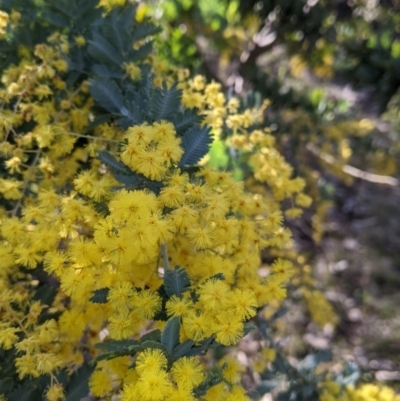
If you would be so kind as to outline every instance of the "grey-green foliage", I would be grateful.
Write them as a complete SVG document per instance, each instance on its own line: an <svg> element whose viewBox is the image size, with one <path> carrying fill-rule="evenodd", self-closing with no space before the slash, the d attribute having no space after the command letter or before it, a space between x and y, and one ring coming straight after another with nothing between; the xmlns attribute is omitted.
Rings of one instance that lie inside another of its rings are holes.
<svg viewBox="0 0 400 401"><path fill-rule="evenodd" d="M131 5L122 9L116 9L106 16L103 24L92 27L94 31L90 36L88 48L89 56L85 60L79 56L79 66L74 64L71 59L71 64L76 70L81 72L90 71L90 92L103 114L110 114L119 126L125 129L129 126L165 120L172 122L178 135L182 137L182 146L185 152L179 165L183 168L196 165L207 152L212 141L209 127L201 127L202 118L196 109L192 110L185 109L181 103L182 92L175 83L169 87L164 83L161 87L153 87L153 79L149 64L141 63L136 64L141 68L141 78L136 82L132 82L127 75L124 68L125 64L131 62L137 62L146 57L152 50L150 41L141 44L138 48L134 48L132 44L159 30L149 23L137 24L133 18L135 7Z"/></svg>
<svg viewBox="0 0 400 401"><path fill-rule="evenodd" d="M175 360L181 357L186 356L188 357L193 356L204 355L210 349L219 347L221 345L215 341L215 336L211 336L196 344L193 340L186 340L175 347L172 352L172 359Z"/></svg>
<svg viewBox="0 0 400 401"><path fill-rule="evenodd" d="M103 150L99 152L98 156L101 161L108 166L109 170L113 173L114 177L116 175L129 175L134 173L124 164L116 159L111 153L104 150Z"/></svg>
<svg viewBox="0 0 400 401"><path fill-rule="evenodd" d="M90 80L90 91L92 96L98 104L108 111L112 113L125 115L129 115L129 111L125 107L124 102L124 98L116 83L109 79L105 78L96 78Z"/></svg>
<svg viewBox="0 0 400 401"><path fill-rule="evenodd" d="M7 394L11 392L13 388L14 385L13 380L11 377L7 377L4 379L0 380L0 394Z"/></svg>
<svg viewBox="0 0 400 401"><path fill-rule="evenodd" d="M96 348L109 353L119 352L133 345L137 345L139 341L127 339L128 340L118 340L108 339L100 343L96 344Z"/></svg>
<svg viewBox="0 0 400 401"><path fill-rule="evenodd" d="M360 378L361 377L361 373L360 369L356 363L352 362L347 362L346 366L345 367L342 372L335 377L335 380L342 385L346 386L349 385L355 386L357 382Z"/></svg>
<svg viewBox="0 0 400 401"><path fill-rule="evenodd" d="M99 304L103 304L107 303L107 299L109 291L109 288L107 287L99 289L98 289L94 291L93 292L92 296L89 299L90 302Z"/></svg>
<svg viewBox="0 0 400 401"><path fill-rule="evenodd" d="M308 354L305 358L296 364L290 363L269 332L269 328L271 324L282 316L288 311L285 307L275 313L269 320L258 320L259 334L269 342L270 346L276 350L276 357L271 366L266 368L260 375L261 381L250 393L252 399L258 399L266 393L280 389L276 397L277 401L318 401L319 397L318 390L319 383L323 382L326 378L326 373L316 373L316 369L318 365L324 362L330 362L332 359L332 352L328 349Z"/></svg>
<svg viewBox="0 0 400 401"><path fill-rule="evenodd" d="M180 318L180 317L176 316L176 317L171 318L168 320L166 325L161 335L161 342L166 346L169 351L172 351L179 343Z"/></svg>
<svg viewBox="0 0 400 401"><path fill-rule="evenodd" d="M203 117L199 114L197 109L196 108L192 109L185 109L179 114L173 118L175 129L178 135L183 136L191 127L200 125L203 121Z"/></svg>
<svg viewBox="0 0 400 401"><path fill-rule="evenodd" d="M187 271L183 268L176 266L175 269L167 269L164 274L164 285L165 291L169 297L174 296L172 295L180 296L189 289L190 285L190 279Z"/></svg>
<svg viewBox="0 0 400 401"><path fill-rule="evenodd" d="M123 128L127 128L132 125L147 123L151 124L156 121L166 120L172 122L178 135L181 136L184 153L179 163L180 167L185 168L196 165L204 155L206 155L212 142L211 129L200 125L201 117L193 110L184 109L181 104L181 91L174 85L169 88L164 84L162 88L156 87L144 92L140 87L135 91L134 87L128 85L129 92L124 95L121 90L115 82L109 78L102 77L90 80L90 91L92 96L101 107L107 112L118 118L115 121Z"/></svg>
<svg viewBox="0 0 400 401"><path fill-rule="evenodd" d="M210 349L220 346L220 344L215 341L215 338L216 337L212 336L203 340L198 344L194 347L187 351L185 355L187 356L191 356L204 355Z"/></svg>
<svg viewBox="0 0 400 401"><path fill-rule="evenodd" d="M180 103L182 91L177 88L177 83L174 83L169 89L164 82L162 88L158 87L154 88L151 94L150 103L150 114L152 118L156 121L171 118L173 114L179 111L181 105Z"/></svg>
<svg viewBox="0 0 400 401"><path fill-rule="evenodd" d="M57 294L57 289L54 287L47 285L43 285L39 287L38 288L32 298L32 299L36 301L41 301L39 302L43 305L52 305L53 302Z"/></svg>
<svg viewBox="0 0 400 401"><path fill-rule="evenodd" d="M31 401L34 395L35 389L34 383L31 381L24 381L23 383L19 385L12 391L8 394L8 400L11 401Z"/></svg>
<svg viewBox="0 0 400 401"><path fill-rule="evenodd" d="M189 340L186 340L182 343L178 344L173 350L172 355L173 360L179 359L181 357L187 355L187 351L188 352L194 347L195 343L193 340L187 339Z"/></svg>
<svg viewBox="0 0 400 401"><path fill-rule="evenodd" d="M150 341L154 341L161 342L161 332L159 329L155 329L145 334L141 337L141 342Z"/></svg>
<svg viewBox="0 0 400 401"><path fill-rule="evenodd" d="M132 170L121 162L116 159L111 153L105 150L101 150L98 155L99 159L107 166L109 170L113 175L116 180L121 183L124 188L129 189L148 189L152 191L157 194L160 190L162 185L160 182L150 180L141 174L133 172Z"/></svg>
<svg viewBox="0 0 400 401"><path fill-rule="evenodd" d="M206 155L212 142L212 139L210 133L210 128L206 127L193 126L184 133L182 137L182 146L185 152L181 159L179 163L180 167L185 167L194 165L198 163L204 155Z"/></svg>
<svg viewBox="0 0 400 401"><path fill-rule="evenodd" d="M91 365L103 360L108 360L127 355L133 356L137 353L149 349L159 349L163 352L170 364L182 357L187 356L191 356L204 355L208 349L219 347L219 345L215 340L214 335L196 344L193 340L189 340L179 343L179 339L180 317L175 317L169 320L162 333L158 330L155 330L142 336L139 341L129 339L125 340L120 340L108 339L100 343L96 344L96 348L100 349L103 353L91 361Z"/></svg>
<svg viewBox="0 0 400 401"><path fill-rule="evenodd" d="M85 31L87 27L99 20L104 10L100 7L98 7L98 0L60 0L56 2L49 0L44 1L44 8L42 18L51 25L68 30L71 35L76 35Z"/></svg>
<svg viewBox="0 0 400 401"><path fill-rule="evenodd" d="M138 342L134 340L108 340L103 343L96 344L96 347L106 351L102 354L90 361L92 365L100 361L105 360L109 360L114 359L118 357L124 356L133 355L140 351L142 348Z"/></svg>
<svg viewBox="0 0 400 401"><path fill-rule="evenodd" d="M95 368L86 364L81 367L73 373L69 382L66 389L66 401L76 401L80 400L84 397L89 393L89 386L88 384L90 376Z"/></svg>
<svg viewBox="0 0 400 401"><path fill-rule="evenodd" d="M210 388L222 382L223 381L222 368L214 368L213 370L209 371L206 380L194 389L193 392L196 397L201 397L205 395Z"/></svg>
<svg viewBox="0 0 400 401"><path fill-rule="evenodd" d="M193 340L189 340L179 343L180 317L173 317L167 323L161 335L159 330L155 330L142 336L140 341L130 340L115 340L109 339L96 345L97 348L105 352L91 361L91 365L95 365L98 361L109 360L123 356L134 356L139 352L151 349L156 349L162 351L168 362L168 370L172 367L173 363L180 358L199 355L203 355L207 350L219 346L212 337L202 341L197 346ZM208 389L223 381L222 370L224 369L219 367L211 371L206 378L193 392L198 396L205 395ZM135 361L130 367L135 367Z"/></svg>
<svg viewBox="0 0 400 401"><path fill-rule="evenodd" d="M137 353L145 350L146 349L160 349L165 355L170 360L170 354L167 346L160 342L160 338L152 338L146 334L138 341L129 339L125 340L119 340L109 339L101 343L96 344L96 348L100 349L105 352L91 360L90 364L93 365L100 361L105 360L109 360L117 358L123 356L133 356Z"/></svg>

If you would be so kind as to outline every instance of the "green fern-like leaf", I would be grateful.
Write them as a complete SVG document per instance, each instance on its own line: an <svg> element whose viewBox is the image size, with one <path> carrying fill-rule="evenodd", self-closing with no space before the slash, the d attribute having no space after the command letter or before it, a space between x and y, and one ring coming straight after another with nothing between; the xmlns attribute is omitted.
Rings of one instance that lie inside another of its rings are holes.
<svg viewBox="0 0 400 401"><path fill-rule="evenodd" d="M131 38L133 42L135 42L139 40L155 34L160 32L162 28L158 27L154 26L156 25L145 23L141 23L143 24L137 25L135 27Z"/></svg>
<svg viewBox="0 0 400 401"><path fill-rule="evenodd" d="M151 115L156 121L164 119L179 111L182 92L181 90L177 89L177 83L173 84L169 90L164 81L162 88L157 87L153 92L151 103Z"/></svg>
<svg viewBox="0 0 400 401"><path fill-rule="evenodd" d="M111 170L113 174L116 174L129 175L131 172L126 165L121 162L120 162L110 153L107 151L103 150L99 152L98 156L101 161L102 162Z"/></svg>
<svg viewBox="0 0 400 401"><path fill-rule="evenodd" d="M212 137L210 134L210 128L206 127L201 127L195 126L185 132L185 133L182 137L182 146L184 150L184 153L178 165L183 168L188 167L195 165L208 153L210 146L212 142Z"/></svg>
<svg viewBox="0 0 400 401"><path fill-rule="evenodd" d="M142 78L140 81L138 86L138 90L140 97L138 100L142 99L146 102L149 102L151 98L153 87L153 77L150 75L152 74L148 74Z"/></svg>
<svg viewBox="0 0 400 401"><path fill-rule="evenodd" d="M254 323L250 322L245 322L243 325L244 332L244 336L257 329L257 327Z"/></svg>
<svg viewBox="0 0 400 401"><path fill-rule="evenodd" d="M116 8L112 11L119 15L118 16L118 21L119 25L122 29L126 31L131 29L136 26L136 25L134 21L135 15L138 5L138 3L133 3L120 9ZM133 43L133 39L132 42L130 43Z"/></svg>
<svg viewBox="0 0 400 401"><path fill-rule="evenodd" d="M146 115L144 111L135 103L130 101L127 105L128 113L129 113L127 117L129 120L131 125L139 125L143 123L146 119Z"/></svg>
<svg viewBox="0 0 400 401"><path fill-rule="evenodd" d="M33 382L28 381L24 381L22 385L20 385L11 392L8 396L7 400L10 401L31 401L31 398L35 390L33 383Z"/></svg>
<svg viewBox="0 0 400 401"><path fill-rule="evenodd" d="M120 68L115 68L117 67L111 68L111 67L104 64L94 64L92 67L92 71L96 76L101 77L119 79L123 78L123 73Z"/></svg>
<svg viewBox="0 0 400 401"><path fill-rule="evenodd" d="M187 356L191 356L204 355L210 348L214 348L218 345L216 344L214 336L212 336L202 341L198 346L194 347L187 351L185 355Z"/></svg>
<svg viewBox="0 0 400 401"><path fill-rule="evenodd" d="M84 365L76 371L74 373L71 377L71 379L66 389L66 396L65 401L78 401L89 394L89 389L88 384L89 378L93 371L95 367L87 365Z"/></svg>
<svg viewBox="0 0 400 401"><path fill-rule="evenodd" d="M103 8L98 6L98 0L81 0L77 2L77 7L75 8L76 12L74 14L74 19L73 19L75 26L74 32L80 33L85 30L89 26L93 24L101 19L104 12Z"/></svg>
<svg viewBox="0 0 400 401"><path fill-rule="evenodd" d="M145 188L146 188L151 191L155 194L158 195L163 185L162 182L153 181L145 179L143 182L142 187Z"/></svg>
<svg viewBox="0 0 400 401"><path fill-rule="evenodd" d="M95 14L96 9L100 9L100 13L102 10L98 5L98 0L79 0L75 2L76 6L72 18L76 20L81 18L87 14L89 13L91 14ZM70 1L68 1L68 5L70 6Z"/></svg>
<svg viewBox="0 0 400 401"><path fill-rule="evenodd" d="M163 283L157 290L158 295L159 295L162 300L162 307L160 311L155 315L153 319L156 321L166 321L168 320L168 316L166 312L166 303L169 299L169 297L165 290L165 287Z"/></svg>
<svg viewBox="0 0 400 401"><path fill-rule="evenodd" d="M186 270L177 266L176 266L174 270L170 269L166 270L164 276L164 286L166 294L170 297L174 295L181 296L184 292L188 290L190 286L190 279L188 274Z"/></svg>
<svg viewBox="0 0 400 401"><path fill-rule="evenodd" d="M134 175L133 175L113 174L114 178L118 181L125 185L126 187L133 188L137 188L139 185L139 179Z"/></svg>
<svg viewBox="0 0 400 401"><path fill-rule="evenodd" d="M205 380L198 386L193 390L193 392L196 397L196 398L200 398L207 393L208 390L212 387L220 383L224 380L222 372L222 369L215 369L214 371L210 372L208 372L208 376L206 380Z"/></svg>
<svg viewBox="0 0 400 401"><path fill-rule="evenodd" d="M7 377L1 380L0 381L0 394L6 395L12 391L14 384L13 380L11 377Z"/></svg>
<svg viewBox="0 0 400 401"><path fill-rule="evenodd" d="M66 28L70 26L70 24L71 20L60 13L54 12L50 10L46 10L44 13L43 18L45 20L50 24L56 26L60 28Z"/></svg>
<svg viewBox="0 0 400 401"><path fill-rule="evenodd" d="M54 2L51 2L51 7L58 12L66 17L70 20L73 20L75 16L74 14L74 10L71 8L71 4L68 2L64 0L60 1Z"/></svg>
<svg viewBox="0 0 400 401"><path fill-rule="evenodd" d="M141 351L142 347L139 345L134 345L130 346L125 349L118 352L106 353L98 356L89 362L92 364L96 364L101 361L106 360L110 360L124 356L132 356Z"/></svg>
<svg viewBox="0 0 400 401"><path fill-rule="evenodd" d="M161 342L166 346L169 351L172 351L179 343L180 318L180 317L176 316L176 317L171 318L168 320L166 325L161 335Z"/></svg>
<svg viewBox="0 0 400 401"><path fill-rule="evenodd" d="M98 126L105 123L109 121L113 117L109 114L105 115L104 115L97 117L91 122L87 125L83 133L85 134L89 132Z"/></svg>
<svg viewBox="0 0 400 401"><path fill-rule="evenodd" d="M76 47L77 48L72 48L70 54L66 58L68 61L69 70L71 71L69 75L66 80L67 86L69 89L75 84L80 77L82 73L86 73L86 66L87 56L86 52L84 48Z"/></svg>
<svg viewBox="0 0 400 401"><path fill-rule="evenodd" d="M150 349L158 349L162 351L167 358L168 359L170 359L170 354L168 348L163 344L159 342L153 341L146 341L141 344L141 350Z"/></svg>
<svg viewBox="0 0 400 401"><path fill-rule="evenodd" d="M12 377L17 374L16 369L14 363L15 359L17 356L17 352L14 346L11 350L8 350L0 349L1 372L1 377L4 378L8 377Z"/></svg>
<svg viewBox="0 0 400 401"><path fill-rule="evenodd" d="M92 96L99 105L108 111L112 113L120 113L124 115L123 111L125 108L124 102L124 98L119 88L114 82L107 78L98 78L90 80L89 89Z"/></svg>
<svg viewBox="0 0 400 401"><path fill-rule="evenodd" d="M89 299L90 302L99 304L103 304L107 303L107 299L109 291L109 288L107 287L105 288L99 289L94 291L92 296Z"/></svg>
<svg viewBox="0 0 400 401"><path fill-rule="evenodd" d="M51 306L56 296L57 292L57 288L46 285L41 285L36 292L33 297L33 300L37 300L41 302L42 305L46 305Z"/></svg>
<svg viewBox="0 0 400 401"><path fill-rule="evenodd" d="M140 339L141 343L143 343L147 341L152 341L161 342L161 333L159 329L157 329L143 335Z"/></svg>
<svg viewBox="0 0 400 401"><path fill-rule="evenodd" d="M92 360L90 364L95 364L102 360L108 360L116 358L122 356L133 355L141 350L141 345L135 340L128 339L126 340L116 340L110 339L95 345L98 349L105 351L102 355L100 355Z"/></svg>
<svg viewBox="0 0 400 401"><path fill-rule="evenodd" d="M311 354L308 354L303 360L299 362L298 367L300 370L307 371L312 371L321 363L328 362L332 361L332 351L328 349Z"/></svg>
<svg viewBox="0 0 400 401"><path fill-rule="evenodd" d="M172 117L172 121L175 127L175 129L178 135L182 135L189 129L196 125L198 125L202 122L203 118L200 114L199 116L197 109L186 109L182 112L179 112L177 115Z"/></svg>
<svg viewBox="0 0 400 401"><path fill-rule="evenodd" d="M151 53L153 46L152 42L148 42L141 46L137 49L133 49L127 57L127 61L134 62L136 62L148 56L149 53Z"/></svg>
<svg viewBox="0 0 400 401"><path fill-rule="evenodd" d="M88 41L89 45L88 52L96 61L109 63L121 67L123 61L121 55L118 51L106 38L99 34L94 34L93 39Z"/></svg>
<svg viewBox="0 0 400 401"><path fill-rule="evenodd" d="M213 280L218 280L222 281L225 280L225 275L222 273L218 273L214 275L209 277L206 281Z"/></svg>
<svg viewBox="0 0 400 401"><path fill-rule="evenodd" d="M120 15L116 9L109 14L108 22L106 20L102 28L102 32L118 51L121 55L125 55L127 48L132 45L133 42L130 37L129 32L121 26L120 21Z"/></svg>
<svg viewBox="0 0 400 401"><path fill-rule="evenodd" d="M131 346L132 346L140 344L135 340L128 339L126 340L117 340L109 339L99 343L95 344L95 347L106 352L107 352L111 353L124 351L126 349Z"/></svg>
<svg viewBox="0 0 400 401"><path fill-rule="evenodd" d="M172 357L173 361L174 361L184 356L187 356L187 353L194 347L195 343L193 340L188 339L183 342L184 343L179 344L173 349L172 353Z"/></svg>

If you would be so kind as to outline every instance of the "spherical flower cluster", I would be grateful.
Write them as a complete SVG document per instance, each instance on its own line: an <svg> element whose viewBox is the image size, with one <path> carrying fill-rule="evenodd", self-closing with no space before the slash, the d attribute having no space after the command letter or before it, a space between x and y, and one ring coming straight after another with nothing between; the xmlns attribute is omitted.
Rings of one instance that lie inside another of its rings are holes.
<svg viewBox="0 0 400 401"><path fill-rule="evenodd" d="M121 400L126 401L133 401L139 399L145 401L182 400L194 400L193 389L200 384L205 376L203 368L195 358L191 357L183 357L176 361L168 372L167 367L167 360L162 352L157 349L149 349L142 352L137 356L135 364L135 374L129 373L129 378L123 388L121 395Z"/></svg>
<svg viewBox="0 0 400 401"><path fill-rule="evenodd" d="M183 151L180 145L181 140L176 135L173 124L162 120L160 123L155 123L151 126L147 125L137 126L128 129L124 137L126 141L121 154L121 159L129 168L142 174L146 177L158 181L164 179L169 167L179 161L183 153Z"/></svg>

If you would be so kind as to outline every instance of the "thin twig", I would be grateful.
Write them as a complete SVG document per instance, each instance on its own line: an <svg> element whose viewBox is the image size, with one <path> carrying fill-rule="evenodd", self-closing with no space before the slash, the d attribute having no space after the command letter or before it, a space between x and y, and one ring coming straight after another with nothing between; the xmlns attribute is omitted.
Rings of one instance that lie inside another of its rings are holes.
<svg viewBox="0 0 400 401"><path fill-rule="evenodd" d="M28 186L32 173L36 166L39 160L42 151L40 148L36 153L36 154L29 168L30 168L25 178L23 185L23 190L22 188L23 193L23 195ZM14 208L10 211L11 215L14 216L16 215L22 203L24 196L22 196L18 201Z"/></svg>
<svg viewBox="0 0 400 401"><path fill-rule="evenodd" d="M71 132L65 131L66 132L54 133L54 135L69 135L78 137L91 139L95 140L110 141L108 142L120 143L120 141L107 138L97 137L89 135L79 134Z"/></svg>
<svg viewBox="0 0 400 401"><path fill-rule="evenodd" d="M165 270L169 270L170 269L168 255L167 247L165 243L161 245L161 251L163 259L163 266Z"/></svg>
<svg viewBox="0 0 400 401"><path fill-rule="evenodd" d="M399 186L399 180L393 177L380 175L366 172L357 168L346 164L346 165L341 166L342 171L347 174L360 179L370 182L387 185L394 186ZM313 144L310 143L305 146L309 151L320 158L325 162L331 165L335 165L336 161L334 157L324 152L319 149Z"/></svg>

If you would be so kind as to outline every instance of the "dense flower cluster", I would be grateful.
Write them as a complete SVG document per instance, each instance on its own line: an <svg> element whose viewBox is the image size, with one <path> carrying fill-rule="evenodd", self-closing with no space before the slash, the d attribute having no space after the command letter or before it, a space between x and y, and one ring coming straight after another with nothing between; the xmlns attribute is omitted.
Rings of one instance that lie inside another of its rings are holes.
<svg viewBox="0 0 400 401"><path fill-rule="evenodd" d="M281 229L280 222L269 218L268 205L259 197L245 193L242 185L234 181L229 174L202 169L193 178L174 167L181 152L178 141L164 155L162 146L166 143L156 139L173 133L169 123L159 123L152 126L132 127L123 135L127 140L122 148L120 158L127 164L131 162L128 150L131 143L136 143L139 149L147 141L147 148L142 148L143 158L152 157L158 144L165 161L165 185L158 196L147 190L122 190L111 192L113 177L108 173L100 175L93 170L83 171L74 180L76 193L69 196L61 196L52 191L41 191L37 199L24 209L23 218L4 218L1 226L3 260L7 260L8 273L12 274L15 263L32 269L42 262L45 271L60 281L60 300L67 295L70 300L68 309L64 311L58 322L52 319L31 331L42 308L37 302L30 305L30 321L26 328L28 337L18 342L16 323L23 318L23 311L18 315L10 305L30 301L10 291L3 301L8 305L1 337L3 345L9 348L14 345L24 353L16 362L21 377L49 373L64 363L75 361L79 356L76 351L77 344L88 326L95 331L100 331L105 320L110 337L118 340L129 338L140 332L161 308L161 298L153 291L161 285L160 270L160 252L162 243L169 252L169 264L185 266L191 278L199 300L173 297L166 304L168 315L182 317L182 336L198 342L214 334L221 344L232 345L238 342L243 335L243 322L255 315L255 308L285 297L284 285L293 272L286 261L277 261L271 268L271 275L263 279L257 274L260 263L259 251L271 244L285 246L285 241L276 239L274 233ZM105 306L90 304L89 299L92 291L109 286L108 302ZM107 198L109 214L103 217L94 208L94 202ZM138 163L137 168L143 175L152 177L154 164ZM223 272L225 281L206 279ZM63 358L57 355L61 346ZM78 197L79 192L89 200Z"/></svg>
<svg viewBox="0 0 400 401"><path fill-rule="evenodd" d="M91 393L98 398L118 396L121 401L248 400L247 394L239 383L244 368L234 356L224 356L210 374L205 358L199 358L211 345L234 346L245 336L247 324L266 305L279 305L286 297L286 286L295 273L292 263L284 257L292 247L291 232L283 225L284 217L297 217L312 200L302 192L306 182L293 176L293 171L279 152L270 131L251 128L260 123L267 104L242 110L239 98L226 98L217 82L207 83L201 75L188 80L187 71L169 68L151 55L142 61L123 63L124 83L138 83L150 69L153 87L173 88L175 78L182 93L178 109L200 114L198 132L204 136L203 128L209 126L215 135L215 142L224 141L223 132L229 129L234 135L226 140L233 152L242 152L253 171L253 178L245 182L230 172L212 168L205 157L198 166L181 163L189 146L171 117L149 118L141 123L118 124L112 116L95 124L99 111L98 99L90 91L90 76L72 83L66 77L74 54L87 46L87 37L55 33L33 49L19 47L19 63L11 65L2 72L0 95L0 155L3 160L0 182L0 347L10 355L10 362L19 380L50 378L43 396L49 401L63 400L66 396L60 372L70 375L90 360L96 365L88 381ZM114 107L129 116L123 96L110 82L100 80ZM0 38L18 22L19 15L0 12ZM260 373L276 356L273 348L265 348L253 365ZM282 255L260 271L261 252L268 249ZM168 292L166 276L184 274L172 294ZM103 1L99 2L108 12L126 1ZM128 347L116 354L103 352L109 344ZM324 306L315 293L309 293L310 302ZM284 212L283 204L289 197L295 205Z"/></svg>
<svg viewBox="0 0 400 401"><path fill-rule="evenodd" d="M164 304L167 318L180 317L180 341L190 339L197 343L212 336L222 345L234 345L244 336L244 322L256 315L256 309L286 296L285 285L293 273L290 264L283 260L275 261L267 278L258 274L261 250L268 247L283 248L290 244L290 235L282 226L281 212L275 203L247 190L230 173L217 171L204 167L192 174L177 166L184 151L173 124L166 120L132 126L124 130L112 124L101 124L93 130L93 135L80 134L90 121L93 101L88 92L88 82L84 81L72 91L67 89L61 75L68 69L63 54L69 52L71 46L83 46L85 41L78 37L72 45L61 35L53 35L47 44L38 45L32 54L25 48L20 64L7 69L2 76L4 87L1 92L3 118L0 151L11 178L1 178L1 195L7 206L2 207L0 228L2 269L0 282L2 323L0 330L0 342L3 349L17 349L15 364L20 379L48 374L54 382L45 395L49 401L63 398L63 391L54 374L65 367L73 369L83 363L84 353L98 354L93 347L101 331L114 340L138 338L164 308L158 289L166 270L178 265L186 269L191 281L191 289L182 296L173 296ZM101 362L89 382L93 394L100 396L118 391L118 382L123 388L122 399L192 399L194 387L199 386L205 377L198 359L184 357L167 367L162 354L150 349L133 357ZM123 188L106 165L101 165L95 155L102 149L110 150L128 169L147 179L161 183L160 190ZM206 122L216 130L226 107L234 111L238 100L231 99L227 107L217 84L209 84L204 102L208 108ZM41 271L60 289L53 303L47 305L33 299L37 284L36 271ZM231 396L223 384L211 388L208 397L219 391L226 392L229 399L246 399L229 362L222 370L235 379L229 380ZM89 302L93 292L105 288L109 289L106 303ZM182 100L186 107L200 106L193 100L196 96L185 91ZM249 118L258 112L254 110L240 118L231 116L231 121ZM132 80L139 78L131 64L127 70ZM87 139L87 147L76 146L79 138ZM206 86L202 79L195 78L200 89ZM159 320L156 324L161 329L166 323ZM135 360L135 370L127 368ZM80 169L85 162L90 168ZM26 123L32 123L26 132Z"/></svg>
<svg viewBox="0 0 400 401"><path fill-rule="evenodd" d="M321 401L400 401L400 396L395 394L394 390L387 386L374 384L363 384L356 387L352 386L347 386L343 388L339 383L333 381L329 381L324 383L320 398Z"/></svg>

